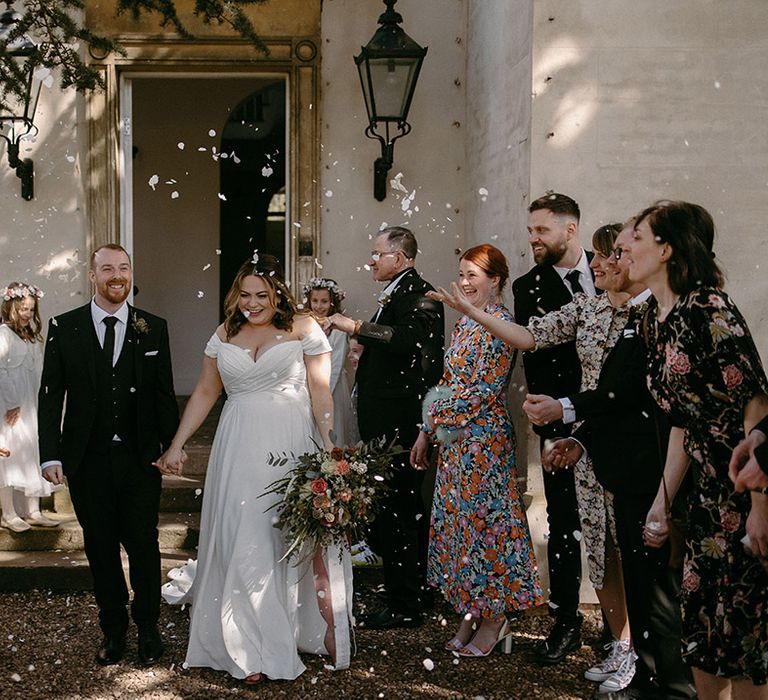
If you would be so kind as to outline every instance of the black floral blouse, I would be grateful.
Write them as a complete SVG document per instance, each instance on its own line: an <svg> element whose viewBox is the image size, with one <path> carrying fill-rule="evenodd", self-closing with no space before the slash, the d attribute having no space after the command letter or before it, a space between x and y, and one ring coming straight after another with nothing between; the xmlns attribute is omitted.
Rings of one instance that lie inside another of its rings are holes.
<svg viewBox="0 0 768 700"><path fill-rule="evenodd" d="M750 399L760 393L768 393L768 383L756 348L741 313L725 293L715 288L701 288L681 297L667 319L657 324L655 306L649 313L648 385L657 402L685 432L685 451L690 457L694 480L690 499L682 600L684 658L689 664L711 674L734 678L748 678L757 685L768 682L768 574L759 561L747 554L741 541L751 506L751 495L735 493L727 472L732 450L744 436L743 411Z"/></svg>

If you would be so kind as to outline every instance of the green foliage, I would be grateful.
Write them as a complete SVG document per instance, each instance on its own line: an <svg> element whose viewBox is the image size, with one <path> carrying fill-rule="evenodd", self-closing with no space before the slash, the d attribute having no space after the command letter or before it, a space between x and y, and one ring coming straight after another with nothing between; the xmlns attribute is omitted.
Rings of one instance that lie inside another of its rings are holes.
<svg viewBox="0 0 768 700"><path fill-rule="evenodd" d="M0 110L7 109L10 102L23 95L25 76L32 66L40 66L53 70L61 70L61 88L73 87L79 91L89 91L103 87L101 75L83 60L84 50L89 47L99 53L122 52L120 44L107 37L95 34L83 26L85 7L85 0L21 0L16 7L21 16L20 22L4 41L0 41ZM259 51L267 55L268 50L245 13L244 7L266 3L270 0L195 0L194 15L207 24L228 25L234 32L250 42ZM174 0L117 0L117 14L129 13L137 21L144 14L159 15L159 25L164 28L171 28L184 39L195 39L179 18ZM7 46L26 33L40 44L35 52L22 68L8 55Z"/></svg>

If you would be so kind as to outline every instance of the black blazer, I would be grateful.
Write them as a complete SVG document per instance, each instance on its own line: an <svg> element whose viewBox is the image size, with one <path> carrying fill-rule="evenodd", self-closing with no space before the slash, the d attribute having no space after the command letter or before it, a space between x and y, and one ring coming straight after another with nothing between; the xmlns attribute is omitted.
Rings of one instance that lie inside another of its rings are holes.
<svg viewBox="0 0 768 700"><path fill-rule="evenodd" d="M359 407L379 399L409 399L420 402L427 389L437 384L442 376L444 336L444 313L442 304L428 299L425 294L434 288L413 269L406 272L383 309L376 323L364 321L356 338L365 348L358 365L356 376Z"/></svg>
<svg viewBox="0 0 768 700"><path fill-rule="evenodd" d="M768 441L755 448L754 452L755 456L761 469L768 475ZM768 436L768 416L766 416L754 427L756 428Z"/></svg>
<svg viewBox="0 0 768 700"><path fill-rule="evenodd" d="M560 397L578 392L581 384L581 367L574 341L550 348L523 353L523 364L529 393ZM556 270L550 265L536 265L524 275L516 279L512 285L515 322L523 326L527 325L531 317L539 317L564 306L572 300L572 294ZM559 420L544 426L533 426L534 432L545 438L559 437L570 434L570 429ZM587 258L591 261L593 253L587 252Z"/></svg>
<svg viewBox="0 0 768 700"><path fill-rule="evenodd" d="M618 341L605 358L596 388L570 396L578 420L584 421L573 435L588 449L598 481L610 492L625 494L652 494L657 491L663 470L663 459L666 453L670 427L667 416L658 408L647 387L646 351L640 330L641 320L633 316Z"/></svg>
<svg viewBox="0 0 768 700"><path fill-rule="evenodd" d="M96 362L94 344L95 332L89 303L50 320L48 331L38 407L40 462L60 461L66 474L75 474L83 461L96 416ZM129 307L129 320L124 343L134 343L134 369L136 385L137 435L142 466L152 469L151 463L169 446L178 426L179 418L173 383L167 325L163 319L133 307Z"/></svg>

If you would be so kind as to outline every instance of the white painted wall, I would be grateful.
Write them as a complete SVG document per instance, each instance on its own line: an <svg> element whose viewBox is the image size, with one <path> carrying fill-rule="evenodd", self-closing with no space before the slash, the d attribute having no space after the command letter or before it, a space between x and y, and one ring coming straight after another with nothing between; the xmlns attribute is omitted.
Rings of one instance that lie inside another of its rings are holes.
<svg viewBox="0 0 768 700"><path fill-rule="evenodd" d="M728 290L745 314L764 358L768 358L768 274L768 234L764 223L768 185L768 135L765 116L768 103L768 34L768 4L760 0L679 0L673 3L661 0L578 1L539 0L535 3L531 193L534 197L551 188L573 195L583 208L582 240L588 242L594 229L603 222L625 218L659 198L681 198L701 204L712 213L719 230L715 250L728 274Z"/></svg>
<svg viewBox="0 0 768 700"><path fill-rule="evenodd" d="M372 0L324 0L322 12L322 69L321 130L322 242L320 274L334 277L347 291L347 312L354 317L368 318L374 311L379 288L364 268L371 249L371 238L383 224L408 226L415 232L421 252L416 265L430 282L443 285L456 276L456 249L464 247L467 168L465 111L466 93L466 0L442 2L437 13L434 4L416 0L400 0L396 8L404 18L403 28L414 40L430 48L424 62L409 115L413 132L396 143L391 177L403 172L402 183L408 193L390 189L386 201L379 203L373 197L373 161L381 154L378 143L364 137L367 118L354 57L373 35L385 4ZM415 193L407 211L402 211L403 197Z"/></svg>
<svg viewBox="0 0 768 700"><path fill-rule="evenodd" d="M73 92L60 93L56 81L51 89L43 86L35 121L39 128L37 138L20 146L20 158L33 158L35 171L35 198L29 202L20 198L20 181L7 164L5 142L0 140L0 287L12 281L22 281L37 284L46 292L39 306L45 323L53 315L83 303L88 298L87 265L88 250L86 238L84 181L83 170L86 159L86 143L75 136L84 123L84 101Z"/></svg>

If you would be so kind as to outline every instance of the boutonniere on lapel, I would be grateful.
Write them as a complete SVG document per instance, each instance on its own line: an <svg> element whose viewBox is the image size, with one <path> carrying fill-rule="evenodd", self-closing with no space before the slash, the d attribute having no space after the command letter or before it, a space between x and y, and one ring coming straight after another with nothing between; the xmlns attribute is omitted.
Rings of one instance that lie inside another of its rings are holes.
<svg viewBox="0 0 768 700"><path fill-rule="evenodd" d="M383 293L379 295L378 304L382 309L386 307L390 302L391 300L391 294Z"/></svg>
<svg viewBox="0 0 768 700"><path fill-rule="evenodd" d="M135 332L139 335L144 335L149 333L150 328L147 322L144 318L140 317L134 312L132 315L132 327Z"/></svg>

